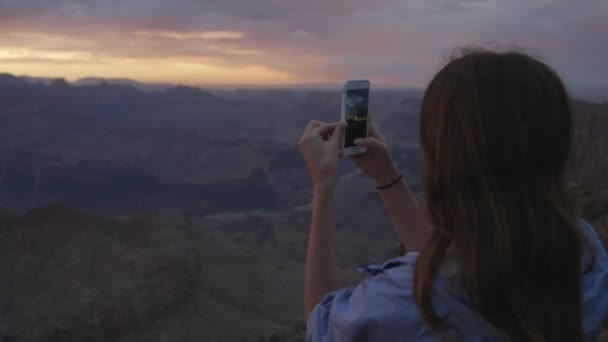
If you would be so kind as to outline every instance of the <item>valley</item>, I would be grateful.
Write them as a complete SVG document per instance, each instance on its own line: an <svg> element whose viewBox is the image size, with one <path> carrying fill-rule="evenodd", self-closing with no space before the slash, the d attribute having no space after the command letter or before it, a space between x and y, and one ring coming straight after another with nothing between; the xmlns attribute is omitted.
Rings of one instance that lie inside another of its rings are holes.
<svg viewBox="0 0 608 342"><path fill-rule="evenodd" d="M108 83L93 79L74 84L59 80L36 81L5 74L0 76L0 273L7 275L0 282L0 336L6 341L129 341L171 340L241 341L288 331L302 323L302 280L312 194L309 177L295 142L310 119L333 121L339 117L340 96L338 91L255 90L219 91L157 85L147 88L128 82ZM339 266L344 285L354 284L360 276L353 270L362 265L380 262L395 255L399 245L372 183L347 158L341 162L335 200ZM575 150L568 170L581 215L594 224L607 244L608 238L608 106L576 100L574 107L576 115ZM385 137L400 168L417 196L422 193L418 136L420 91L384 91L371 94L371 115Z"/></svg>

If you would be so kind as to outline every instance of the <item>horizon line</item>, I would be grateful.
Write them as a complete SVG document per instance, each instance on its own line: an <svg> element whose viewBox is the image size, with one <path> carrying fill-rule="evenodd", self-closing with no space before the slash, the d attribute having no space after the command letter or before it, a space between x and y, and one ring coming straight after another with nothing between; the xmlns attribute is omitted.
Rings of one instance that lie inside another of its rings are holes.
<svg viewBox="0 0 608 342"><path fill-rule="evenodd" d="M31 81L50 82L57 80L62 80L74 86L81 86L78 82L91 80L92 81L107 82L111 84L120 84L129 85L129 83L135 83L143 86L172 87L186 86L187 87L217 90L267 89L302 90L341 90L343 86L343 82L298 83L268 84L256 84L252 83L234 84L203 84L205 83L196 84L167 81L143 81L131 78L120 78L110 77L90 76L82 77L71 80L65 77L49 77L45 76L19 75L8 72L0 72L0 75L4 74L23 79L30 79ZM394 86L383 84L376 85L371 88L382 90L394 90L423 91L425 86Z"/></svg>
<svg viewBox="0 0 608 342"><path fill-rule="evenodd" d="M233 91L240 90L341 90L343 86L343 81L337 82L301 83L265 84L244 83L242 84L196 84L168 81L145 81L129 78L122 78L95 76L90 76L82 77L72 80L65 77L55 77L24 75L17 75L7 71L0 71L0 75L4 74L13 76L17 78L36 80L42 82L50 82L56 80L63 80L68 83L75 86L82 86L76 83L88 80L98 80L100 83L105 81L111 84L120 84L122 81L125 86L133 83L153 87L177 87L182 86L196 88L215 90ZM372 89L387 91L424 91L427 85L421 86L392 85L380 83L376 85L372 84ZM604 84L566 84L567 88L574 90L597 91L599 90L608 92L608 83Z"/></svg>

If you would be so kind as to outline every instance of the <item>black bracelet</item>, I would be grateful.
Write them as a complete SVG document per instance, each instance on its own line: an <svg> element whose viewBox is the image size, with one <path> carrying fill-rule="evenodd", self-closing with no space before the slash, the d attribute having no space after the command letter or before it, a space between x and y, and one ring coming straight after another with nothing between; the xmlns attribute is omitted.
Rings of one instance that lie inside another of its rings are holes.
<svg viewBox="0 0 608 342"><path fill-rule="evenodd" d="M395 180L388 184L384 186L380 186L376 188L379 190L384 190L389 188L400 182L402 179L402 174L400 174Z"/></svg>

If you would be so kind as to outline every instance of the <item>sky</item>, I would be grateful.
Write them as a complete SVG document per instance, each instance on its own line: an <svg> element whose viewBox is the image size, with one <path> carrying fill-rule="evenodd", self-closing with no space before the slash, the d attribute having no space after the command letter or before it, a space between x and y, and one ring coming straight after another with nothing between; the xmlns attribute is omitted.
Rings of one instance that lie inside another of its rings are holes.
<svg viewBox="0 0 608 342"><path fill-rule="evenodd" d="M372 84L395 87L424 87L456 48L467 45L504 49L518 49L535 55L554 67L569 84L595 86L608 85L608 0L120 0L0 0L0 72L43 77L63 77L71 81L84 77L129 78L147 82L164 82L194 85L255 85L332 84L348 79L370 78Z"/></svg>

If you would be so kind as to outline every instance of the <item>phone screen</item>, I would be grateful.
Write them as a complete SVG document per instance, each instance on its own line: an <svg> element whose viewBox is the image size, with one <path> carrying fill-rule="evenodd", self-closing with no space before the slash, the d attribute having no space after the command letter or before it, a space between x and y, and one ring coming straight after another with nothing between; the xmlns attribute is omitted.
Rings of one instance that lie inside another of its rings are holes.
<svg viewBox="0 0 608 342"><path fill-rule="evenodd" d="M354 140L368 136L367 135L368 103L369 101L369 88L365 89L350 89L346 91L345 108L345 118L349 125L348 126L345 133L345 147L350 147L354 146Z"/></svg>

